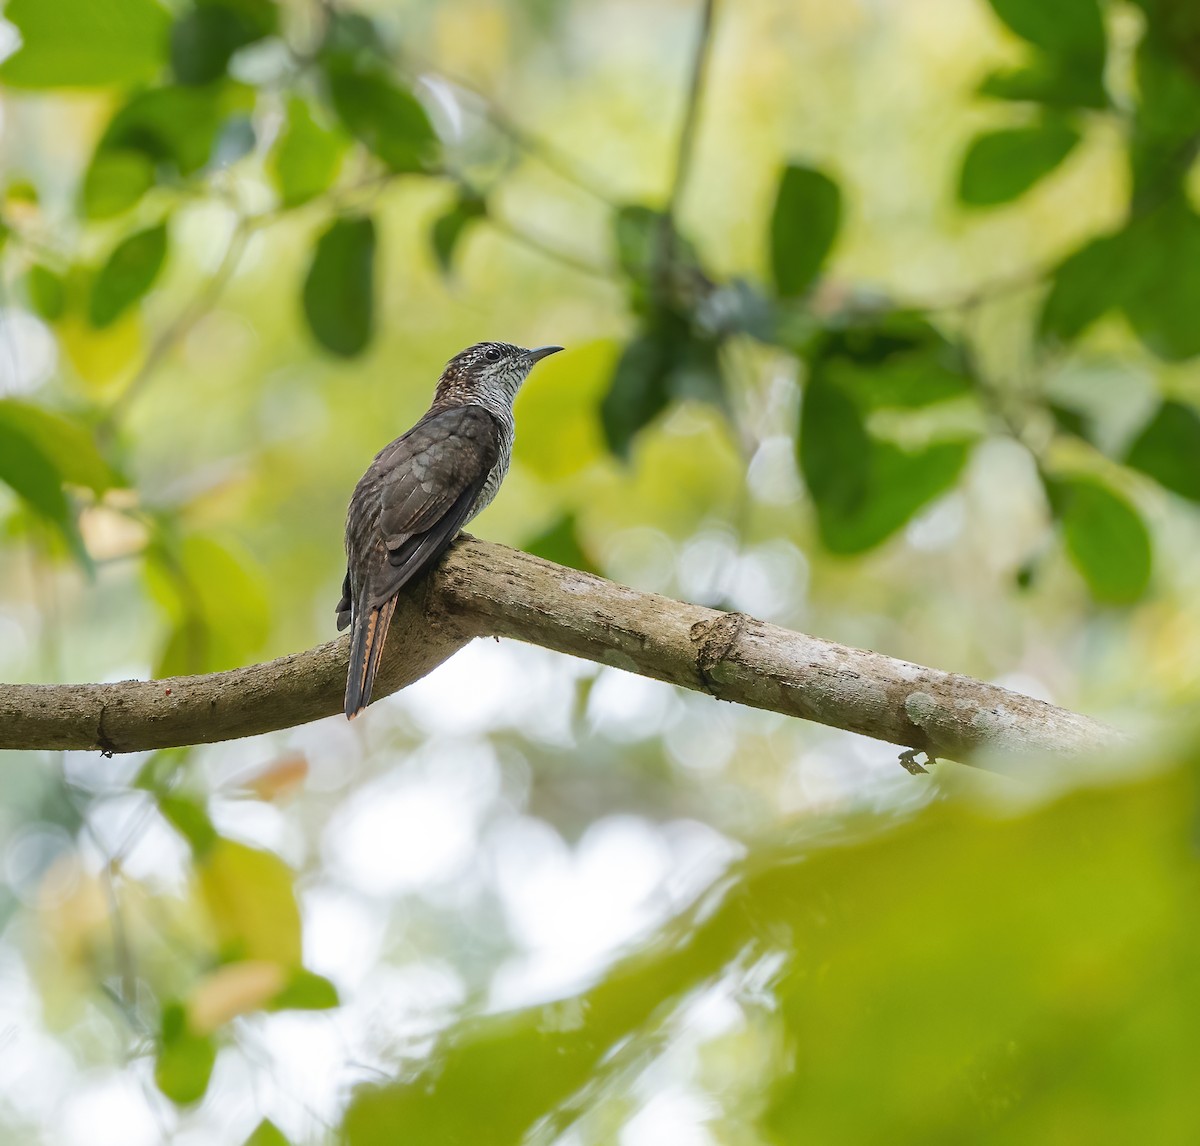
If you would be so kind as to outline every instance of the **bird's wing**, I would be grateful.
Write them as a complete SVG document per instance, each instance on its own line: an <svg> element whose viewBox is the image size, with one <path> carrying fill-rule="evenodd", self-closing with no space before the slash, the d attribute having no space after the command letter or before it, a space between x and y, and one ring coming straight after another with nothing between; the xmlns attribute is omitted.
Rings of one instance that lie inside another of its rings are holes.
<svg viewBox="0 0 1200 1146"><path fill-rule="evenodd" d="M465 405L444 410L426 418L380 455L377 464L380 468L381 530L390 551L400 548L409 536L427 530L441 520L467 488L474 487L477 495L499 455L500 428L495 418L481 406Z"/></svg>
<svg viewBox="0 0 1200 1146"><path fill-rule="evenodd" d="M352 627L345 711L352 718L368 705L400 588L434 564L466 522L500 453L501 427L489 412L478 406L459 406L427 415L411 430L380 452L351 498L347 524L348 571L339 612L339 626L348 618Z"/></svg>
<svg viewBox="0 0 1200 1146"><path fill-rule="evenodd" d="M387 562L371 585L373 601L385 600L436 560L463 527L500 453L500 428L495 418L481 406L467 405L438 412L425 419L381 453L374 465L378 481L379 532L386 548Z"/></svg>

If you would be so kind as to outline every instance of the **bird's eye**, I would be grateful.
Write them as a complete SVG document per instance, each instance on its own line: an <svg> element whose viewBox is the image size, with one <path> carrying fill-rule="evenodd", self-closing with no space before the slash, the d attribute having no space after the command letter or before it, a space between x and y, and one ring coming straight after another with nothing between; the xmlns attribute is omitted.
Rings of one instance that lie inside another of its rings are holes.
<svg viewBox="0 0 1200 1146"><path fill-rule="evenodd" d="M501 353L499 349L493 347L486 350L484 356L488 362L498 362L501 358Z"/></svg>

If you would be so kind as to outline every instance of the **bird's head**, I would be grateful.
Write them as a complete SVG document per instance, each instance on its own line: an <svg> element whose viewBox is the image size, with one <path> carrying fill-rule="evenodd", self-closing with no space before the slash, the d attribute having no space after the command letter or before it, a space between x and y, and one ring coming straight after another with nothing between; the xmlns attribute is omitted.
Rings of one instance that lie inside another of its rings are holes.
<svg viewBox="0 0 1200 1146"><path fill-rule="evenodd" d="M502 404L510 409L520 387L538 361L563 349L557 345L527 349L503 342L481 342L462 351L448 362L438 383L436 398L438 402L458 404L472 402L484 405Z"/></svg>

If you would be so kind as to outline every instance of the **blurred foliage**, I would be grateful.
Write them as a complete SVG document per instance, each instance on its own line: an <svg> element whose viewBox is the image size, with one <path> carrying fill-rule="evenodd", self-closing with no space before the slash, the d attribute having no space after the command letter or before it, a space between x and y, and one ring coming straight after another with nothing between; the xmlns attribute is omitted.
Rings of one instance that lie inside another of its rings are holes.
<svg viewBox="0 0 1200 1146"><path fill-rule="evenodd" d="M444 270L471 226L488 224L493 189L477 187L442 152L430 119L375 23L360 13L332 11L312 47L293 48L294 62L260 89L229 72L240 53L289 35L289 23L269 0L211 0L181 7L165 40L160 33L165 14L153 0L60 1L44 9L14 0L7 13L23 42L2 68L13 87L137 85L157 58L158 82L134 88L101 133L79 190L81 222L129 218L98 265L29 263L23 291L33 312L64 329L81 319L96 332L115 324L154 288L167 258L169 216L191 196L212 194L229 165L263 151L279 198L276 207L242 220L253 228L323 198L336 215L316 238L302 288L304 314L320 347L351 359L367 352L376 326L377 226L369 213L338 210L353 189L405 175L452 176L461 188L455 203L432 223L431 243ZM923 507L954 486L970 454L971 439L938 434L914 450L901 418L880 426L867 414L881 407L907 408L960 398L987 408L988 385L946 316L879 299L822 304L820 279L841 228L844 195L830 173L794 162L781 171L769 224L770 284L721 281L672 219L647 206L618 206L612 215L618 270L638 323L617 363L599 413L609 448L624 459L643 430L679 402L709 401L739 428L729 396L729 350L748 338L797 355L812 379L798 425L799 469L815 504L823 542L835 553L858 553L881 544ZM995 0L995 15L1030 47L1027 66L987 78L981 91L1035 122L981 132L963 156L958 197L970 207L994 207L1018 199L1065 164L1082 139L1085 112L1118 115L1129 123L1130 204L1124 228L1086 241L1053 271L1038 330L1047 343L1073 342L1111 309L1120 308L1151 352L1173 362L1200 356L1200 220L1185 193L1185 178L1200 135L1200 79L1190 67L1191 26L1171 3L1144 3L1145 29L1135 57L1137 87L1124 105L1104 97L1106 38L1099 0L1074 0L1049 18L1037 3ZM34 510L65 528L77 504L70 474L50 472L44 453L25 442L8 449L6 481ZM1193 470L1187 434L1155 432L1177 403L1153 414L1131 464L1175 493L1192 488L1180 472ZM1067 549L1100 601L1136 599L1149 576L1122 576L1119 591L1088 574L1083 552L1107 547L1106 514L1076 513L1063 523ZM281 84L285 122L263 143L256 122L279 104ZM1050 485L1076 476L1045 470L1049 506L1056 513L1071 500L1050 496ZM94 41L65 32L106 12ZM1098 458L1086 481L1107 484L1112 467ZM21 226L10 223L13 257L24 261ZM102 417L98 411L76 413L81 429ZM346 158L351 139L364 153ZM119 29L122 51L110 50Z"/></svg>
<svg viewBox="0 0 1200 1146"><path fill-rule="evenodd" d="M706 993L734 998L753 1021L775 1028L780 1053L754 1082L761 1141L947 1141L1052 1143L1075 1138L1116 1143L1145 1133L1161 1143L1188 1141L1192 1129L1190 1005L1200 933L1190 909L1196 893L1195 827L1198 791L1194 764L1181 764L1147 780L1076 794L1010 817L980 811L969 797L948 801L880 834L862 822L754 852L729 872L689 914L582 994L537 1007L462 1024L447 1035L420 1073L395 1085L360 1089L347 1112L344 1132L351 1146L378 1146L408 1135L430 1146L469 1142L483 1125L495 1146L518 1143L545 1118L560 1132L578 1118L594 1118L571 1103L578 1091L628 1072L653 1041L680 1037L680 1017Z"/></svg>
<svg viewBox="0 0 1200 1146"><path fill-rule="evenodd" d="M6 135L0 202L0 585L0 654L12 671L70 678L215 672L331 636L345 498L370 454L420 413L442 360L476 336L569 342L520 396L515 468L483 528L559 563L997 679L1013 672L1069 691L1070 665L1093 664L1101 690L1195 701L1194 547L1200 503L1200 17L1192 0L955 0L954 17L921 39L922 6L722 5L712 74L694 110L715 132L677 172L669 165L696 6L666 2L642 25L600 0L364 4L249 0L7 0L13 51L0 64ZM515 948L492 892L403 893L372 959L452 964L468 988L411 1049L382 1013L386 1045L313 1142L615 1142L653 1065L683 1042L720 1110L706 1120L713 1141L1190 1141L1195 768L1181 759L1122 787L1082 790L1013 811L988 784L857 791L821 773L821 741L796 782L797 732L620 692L611 677L560 664L567 699L522 709L482 732L502 780L466 831L535 811L571 843L610 811L713 824L745 850L690 911L636 933L632 950L553 1003L488 1014L490 977ZM339 885L337 816L384 773L408 776L435 736L428 712L276 745L154 753L126 780L80 786L64 758L15 765L0 797L5 943L24 951L47 1026L81 1063L119 1061L147 1083L163 1124L182 1125L224 1099L222 1076L248 1071L265 1015L345 1011L351 1002L313 954L305 897ZM887 131L842 132L859 120L904 121L904 94L874 83L876 30L905 71L933 73L940 103L966 105L949 132L913 121L903 163ZM158 830L183 857L175 884L122 866L135 841ZM834 27L809 89L788 87L810 23ZM267 1146L290 1141L267 1106L247 1113L237 1140ZM449 726L463 754L489 690L475 680ZM990 47L960 76L954 20L975 21ZM693 1011L707 998L737 1013L717 1034L696 1035ZM930 542L965 504L984 521L963 541ZM107 845L95 825L124 800L135 813ZM899 210L886 182L907 165L922 170ZM16 1141L43 1141L0 1102L0 1127ZM991 237L996 277L975 268L978 234ZM865 47L851 91L843 58L851 40ZM309 792L309 751L336 764ZM932 185L950 205L948 224L927 203ZM432 818L433 845L456 834ZM1022 505L992 524L1002 498Z"/></svg>

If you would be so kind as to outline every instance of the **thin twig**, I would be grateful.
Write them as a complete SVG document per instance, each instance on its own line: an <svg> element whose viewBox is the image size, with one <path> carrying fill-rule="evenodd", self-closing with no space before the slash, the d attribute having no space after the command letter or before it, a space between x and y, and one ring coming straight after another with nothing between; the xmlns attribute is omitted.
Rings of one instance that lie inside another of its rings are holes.
<svg viewBox="0 0 1200 1146"><path fill-rule="evenodd" d="M489 214L486 219L496 230L514 241L555 261L561 265L586 275L611 282L613 275L612 269L589 261L579 256L561 249L535 234L508 220Z"/></svg>
<svg viewBox="0 0 1200 1146"><path fill-rule="evenodd" d="M449 72L432 62L408 52L407 58L408 70L418 74L424 72L455 88L474 97L481 105L483 118L529 157L534 159L565 182L607 206L616 207L620 205L616 196L601 185L603 181L580 161L518 124L495 100L465 78Z"/></svg>
<svg viewBox="0 0 1200 1146"><path fill-rule="evenodd" d="M676 216L687 182L691 167L701 94L703 90L712 35L715 0L704 0L701 15L701 25L691 63L684 113L677 144L674 171L666 205L657 228L653 265L653 284L661 302L668 302L671 292L671 281L676 253Z"/></svg>
<svg viewBox="0 0 1200 1146"><path fill-rule="evenodd" d="M148 1033L137 1012L137 971L126 925L115 882L118 869L117 859L97 830L90 817L90 799L87 793L79 792L84 801L82 805L75 799L76 787L63 776L63 792L79 816L83 830L103 857L101 878L108 906L108 918L112 934L114 961L118 970L120 990L110 995L126 1021L134 1031L143 1036ZM60 753L60 770L65 766L65 756Z"/></svg>
<svg viewBox="0 0 1200 1146"><path fill-rule="evenodd" d="M941 313L959 311L972 311L987 303L1037 287L1046 281L1052 273L1052 268L1037 266L1026 268L979 284L958 294L939 299L916 301L910 304L915 310L933 313Z"/></svg>
<svg viewBox="0 0 1200 1146"><path fill-rule="evenodd" d="M582 191L606 206L614 208L620 206L620 202L614 194L600 187L595 176L589 172L577 161L544 140L523 129L495 104L483 97L485 104L484 115L492 125L531 157L536 159L547 169L569 184Z"/></svg>
<svg viewBox="0 0 1200 1146"><path fill-rule="evenodd" d="M217 268L201 289L162 331L148 350L140 368L121 394L111 405L98 429L101 434L109 434L123 420L134 400L140 396L162 362L173 349L214 306L238 267L250 235L264 220L250 216L242 216L235 226Z"/></svg>
<svg viewBox="0 0 1200 1146"><path fill-rule="evenodd" d="M56 267L63 267L70 259L69 253L54 244L54 236L44 237L36 234L15 224L9 219L0 214L0 227L6 228L7 242L23 248L27 254L38 260Z"/></svg>
<svg viewBox="0 0 1200 1146"><path fill-rule="evenodd" d="M704 0L701 17L701 26L692 61L686 106L677 145L675 168L665 212L669 224L673 220L688 179L693 155L700 100L704 85L712 37L715 0Z"/></svg>

